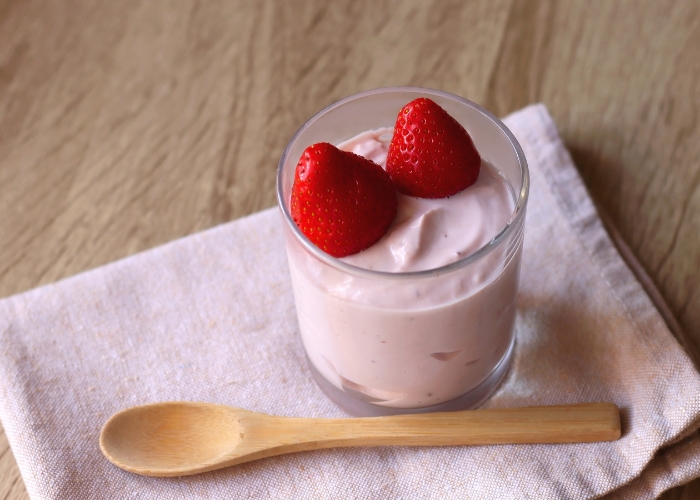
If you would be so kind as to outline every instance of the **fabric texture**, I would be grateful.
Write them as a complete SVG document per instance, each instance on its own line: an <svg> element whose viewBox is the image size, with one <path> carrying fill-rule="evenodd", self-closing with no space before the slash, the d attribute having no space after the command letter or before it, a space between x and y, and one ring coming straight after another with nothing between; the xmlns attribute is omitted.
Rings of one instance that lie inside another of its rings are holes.
<svg viewBox="0 0 700 500"><path fill-rule="evenodd" d="M610 443L426 448L364 448L314 451L266 459L200 475L178 478L149 478L118 470L103 457L97 444L100 428L111 414L131 406L167 400L208 401L272 414L302 417L345 417L312 381L300 341L278 210L270 209L41 288L0 301L0 417L32 499L183 499L295 498L518 499L649 498L700 475L700 375L644 289L609 237L544 105L533 105L504 119L523 147L531 170L532 189L528 208L517 317L515 359L504 383L484 407L509 407L611 400L622 409L623 437Z"/></svg>

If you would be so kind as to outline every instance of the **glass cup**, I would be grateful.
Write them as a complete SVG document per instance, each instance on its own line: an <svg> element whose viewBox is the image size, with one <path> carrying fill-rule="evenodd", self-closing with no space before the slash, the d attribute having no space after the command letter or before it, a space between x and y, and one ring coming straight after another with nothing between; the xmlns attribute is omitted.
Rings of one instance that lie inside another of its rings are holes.
<svg viewBox="0 0 700 500"><path fill-rule="evenodd" d="M528 166L518 141L499 119L470 101L448 93L423 88L397 87L366 91L338 101L313 116L293 135L280 160L277 177L277 191L301 336L312 373L317 383L336 404L352 414L366 416L466 409L478 406L492 394L508 371L514 346L513 330L529 181ZM398 273L373 271L353 266L320 250L306 238L293 221L289 206L296 165L304 149L318 141L338 144L366 130L393 126L400 108L417 97L429 97L465 127L482 157L494 164L512 192L514 209L508 222L492 240L477 251L449 265L425 271Z"/></svg>

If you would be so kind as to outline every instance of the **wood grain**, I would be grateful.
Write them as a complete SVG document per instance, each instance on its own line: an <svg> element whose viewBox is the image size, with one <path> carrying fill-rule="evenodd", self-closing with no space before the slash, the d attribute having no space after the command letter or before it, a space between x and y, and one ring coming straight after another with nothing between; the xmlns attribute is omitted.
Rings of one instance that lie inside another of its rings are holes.
<svg viewBox="0 0 700 500"><path fill-rule="evenodd" d="M700 51L700 4L693 0L526 1L522 0L340 1L147 1L0 0L0 296L7 296L89 269L205 228L274 205L274 170L282 149L296 128L320 108L348 94L373 87L410 84L444 89L482 103L501 116L535 100L547 103L596 202L610 217L663 294L686 331L700 344ZM0 440L0 499L26 498L5 442ZM697 483L667 494L664 498L695 498Z"/></svg>

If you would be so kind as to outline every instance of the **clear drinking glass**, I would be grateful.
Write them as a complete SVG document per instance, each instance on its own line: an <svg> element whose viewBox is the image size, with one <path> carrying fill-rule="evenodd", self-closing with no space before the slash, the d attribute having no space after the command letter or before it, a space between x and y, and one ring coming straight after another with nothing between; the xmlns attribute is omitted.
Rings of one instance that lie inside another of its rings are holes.
<svg viewBox="0 0 700 500"><path fill-rule="evenodd" d="M448 93L423 88L393 87L359 93L332 104L308 120L293 136L280 159L277 177L277 196L282 215L286 245L301 336L314 378L327 395L346 411L356 415L379 415L463 409L479 406L496 389L510 366L514 343L513 328L529 181L528 166L518 141L499 119L470 101ZM320 142L338 144L366 130L393 126L400 108L417 97L427 97L435 101L467 129L482 157L492 162L509 185L515 207L508 222L492 240L477 251L447 266L419 272L391 273L358 268L321 251L303 235L291 217L289 205L296 165L305 147Z"/></svg>

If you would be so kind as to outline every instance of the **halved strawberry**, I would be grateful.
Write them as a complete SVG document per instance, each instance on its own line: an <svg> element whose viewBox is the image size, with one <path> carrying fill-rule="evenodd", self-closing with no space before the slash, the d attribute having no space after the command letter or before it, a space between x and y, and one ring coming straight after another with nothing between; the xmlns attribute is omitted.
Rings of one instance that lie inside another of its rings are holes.
<svg viewBox="0 0 700 500"><path fill-rule="evenodd" d="M342 151L328 143L319 143L306 148L297 164L290 205L292 217L302 233L321 249L334 257L342 257L362 251L372 245L384 235L395 218L397 210L397 192L389 176L378 164L352 153Z"/></svg>
<svg viewBox="0 0 700 500"><path fill-rule="evenodd" d="M399 191L410 196L426 198L441 198L450 196L461 191L475 182L480 171L481 159L468 133L459 123L435 102L427 98L419 98L410 102L402 108L398 115L388 153L386 168Z"/></svg>

